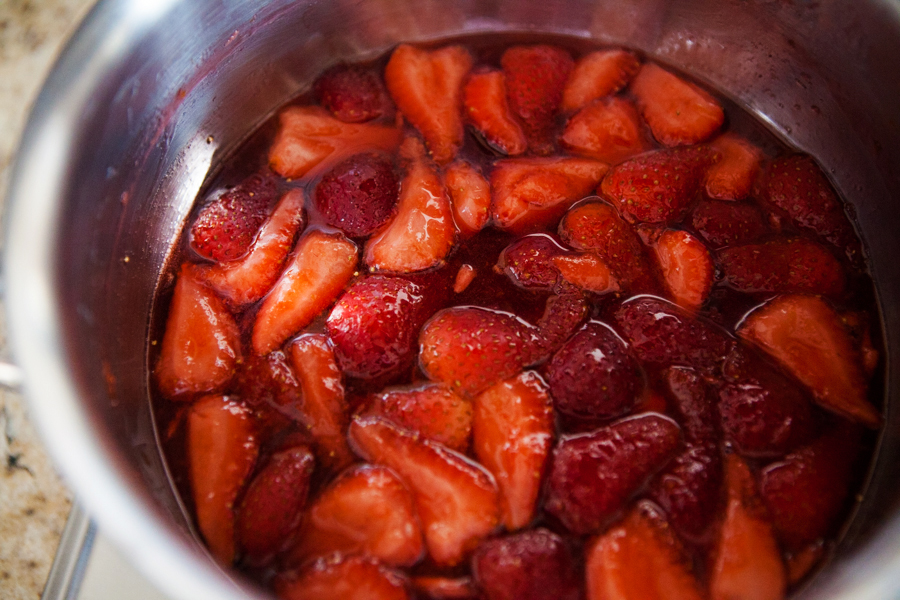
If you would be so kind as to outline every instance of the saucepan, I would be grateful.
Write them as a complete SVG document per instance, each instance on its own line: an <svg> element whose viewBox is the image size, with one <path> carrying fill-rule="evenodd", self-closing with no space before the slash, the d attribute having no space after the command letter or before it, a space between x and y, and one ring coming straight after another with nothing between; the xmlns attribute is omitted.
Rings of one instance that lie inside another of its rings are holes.
<svg viewBox="0 0 900 600"><path fill-rule="evenodd" d="M277 107L307 88L315 74L337 61L374 57L402 41L418 42L453 36L511 32L564 34L632 48L708 83L767 123L774 132L818 157L843 195L852 202L878 292L886 353L884 427L863 499L827 566L797 597L813 599L900 597L900 413L896 409L900 376L900 260L900 2L885 0L215 0L101 0L69 43L46 82L30 118L14 170L5 220L4 271L10 340L35 422L61 471L102 528L145 575L171 597L185 600L259 598L263 594L218 568L197 541L168 477L153 424L148 388L149 336L154 295L192 202L209 171Z"/></svg>

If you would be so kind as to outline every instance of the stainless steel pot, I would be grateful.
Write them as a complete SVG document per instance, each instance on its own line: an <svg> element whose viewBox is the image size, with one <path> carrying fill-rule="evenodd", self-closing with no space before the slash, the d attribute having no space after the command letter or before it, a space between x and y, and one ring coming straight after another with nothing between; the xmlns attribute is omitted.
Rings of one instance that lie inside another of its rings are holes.
<svg viewBox="0 0 900 600"><path fill-rule="evenodd" d="M226 0L107 0L92 11L56 65L34 108L15 167L7 212L4 262L11 343L24 373L32 414L61 470L103 528L148 577L170 596L184 600L254 598L259 593L221 571L195 542L160 456L146 392L149 319L158 278L194 197L212 164L236 146L247 132L307 85L318 71L339 60L377 55L399 42L496 31L553 32L633 47L698 77L756 113L774 129L820 159L843 194L853 202L878 287L888 353L886 427L868 493L827 570L799 595L804 598L900 598L900 415L894 407L900 386L900 363L891 360L900 348L900 242L900 75L900 2L884 0L281 0L266 2Z"/></svg>

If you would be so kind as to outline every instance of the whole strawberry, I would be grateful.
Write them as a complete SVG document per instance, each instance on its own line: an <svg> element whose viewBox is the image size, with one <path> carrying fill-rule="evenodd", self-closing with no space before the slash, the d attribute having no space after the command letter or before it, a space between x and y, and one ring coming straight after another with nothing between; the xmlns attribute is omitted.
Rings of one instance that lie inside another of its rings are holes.
<svg viewBox="0 0 900 600"><path fill-rule="evenodd" d="M367 153L355 155L340 163L322 177L315 190L315 204L329 225L339 228L351 237L363 237L371 234L383 225L394 213L399 194L399 182L391 161L380 155Z"/></svg>

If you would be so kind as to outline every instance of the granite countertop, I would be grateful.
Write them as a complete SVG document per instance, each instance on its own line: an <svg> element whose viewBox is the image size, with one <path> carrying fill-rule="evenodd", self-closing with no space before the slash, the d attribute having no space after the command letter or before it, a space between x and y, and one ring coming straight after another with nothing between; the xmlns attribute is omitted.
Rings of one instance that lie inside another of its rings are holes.
<svg viewBox="0 0 900 600"><path fill-rule="evenodd" d="M41 596L71 504L71 495L54 469L28 417L23 399L17 394L0 390L0 515L0 598L7 600L38 600ZM0 201L5 198L12 156L29 110L45 77L62 45L94 0L0 0ZM0 322L0 356L6 356L5 341Z"/></svg>

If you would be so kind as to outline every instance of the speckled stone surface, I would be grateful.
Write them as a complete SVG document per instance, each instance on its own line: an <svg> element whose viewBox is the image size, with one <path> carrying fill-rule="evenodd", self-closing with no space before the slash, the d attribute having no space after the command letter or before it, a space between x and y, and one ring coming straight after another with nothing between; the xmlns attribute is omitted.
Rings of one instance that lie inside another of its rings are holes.
<svg viewBox="0 0 900 600"><path fill-rule="evenodd" d="M40 598L71 504L71 496L48 458L28 417L22 398L17 394L0 391L0 597L4 600L36 600ZM13 153L30 106L63 43L94 0L0 0L0 200L5 196ZM5 357L5 336L0 322L0 356Z"/></svg>

